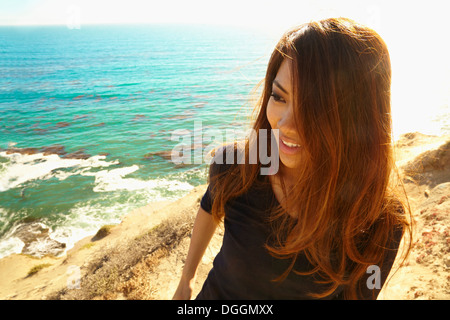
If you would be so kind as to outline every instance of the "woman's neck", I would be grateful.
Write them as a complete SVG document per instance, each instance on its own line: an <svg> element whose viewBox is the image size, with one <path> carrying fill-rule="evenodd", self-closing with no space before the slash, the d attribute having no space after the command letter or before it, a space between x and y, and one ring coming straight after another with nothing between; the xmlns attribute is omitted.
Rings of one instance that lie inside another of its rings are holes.
<svg viewBox="0 0 450 320"><path fill-rule="evenodd" d="M282 168L281 166L279 172L275 175L276 179L281 186L281 180L284 185L286 191L289 191L294 187L298 180L297 176L297 172L299 172L295 169L289 168L283 166Z"/></svg>

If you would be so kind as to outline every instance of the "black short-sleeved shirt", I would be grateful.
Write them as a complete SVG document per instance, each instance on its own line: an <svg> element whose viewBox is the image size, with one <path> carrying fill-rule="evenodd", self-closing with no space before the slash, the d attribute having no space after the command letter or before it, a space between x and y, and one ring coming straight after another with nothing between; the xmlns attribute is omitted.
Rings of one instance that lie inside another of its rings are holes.
<svg viewBox="0 0 450 320"><path fill-rule="evenodd" d="M314 282L319 279L317 274L309 275L301 275L291 272L283 282L273 281L283 273L291 263L290 259L277 259L268 252L265 246L271 234L270 224L268 223L269 211L273 204L278 205L278 202L269 183L266 188L251 188L244 194L227 203L225 207L224 230L223 242L220 251L214 259L213 266L199 294L196 299L286 299L312 299L307 293L322 292L329 287ZM391 249L387 255L380 273L380 284L383 285L389 273L396 255L402 233L399 232L390 247ZM363 280L361 299L374 299L378 295L380 286L371 280L371 289L366 284L366 279L374 274L371 270ZM212 202L211 185L209 185L200 203L201 207L207 212L211 212ZM304 255L299 254L293 270L308 271L313 268ZM343 287L339 287L327 299L342 299ZM225 170L230 165L212 164L210 173ZM260 181L268 181L268 176L259 176Z"/></svg>

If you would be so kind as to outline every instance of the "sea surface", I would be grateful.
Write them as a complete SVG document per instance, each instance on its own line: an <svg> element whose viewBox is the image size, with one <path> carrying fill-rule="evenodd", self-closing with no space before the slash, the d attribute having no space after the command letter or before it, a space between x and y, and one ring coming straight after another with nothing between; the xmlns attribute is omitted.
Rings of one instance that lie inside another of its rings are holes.
<svg viewBox="0 0 450 320"><path fill-rule="evenodd" d="M276 41L281 35L248 28L195 25L161 25L83 26L79 29L71 29L64 26L16 27L0 27L0 257L22 252L38 256L50 253L61 254L82 238L94 234L102 225L119 223L122 217L134 209L155 201L175 200L185 195L196 186L207 183L207 153L214 145L244 134L249 127L251 113L259 82L264 78L266 65ZM450 133L448 105L441 105L429 117L441 132ZM173 161L171 153L182 148L191 159L191 163L180 164ZM409 110L396 116L405 123Z"/></svg>
<svg viewBox="0 0 450 320"><path fill-rule="evenodd" d="M267 34L254 30L228 27L192 25L132 25L126 26L83 26L79 29L69 29L63 26L19 27L0 27L0 149L0 200L0 258L20 251L32 242L26 253L41 255L57 241L68 249L78 240L97 231L102 225L119 223L122 216L153 201L174 200L186 194L195 186L206 183L208 164L202 159L215 144L224 142L226 129L238 137L251 115L253 93L265 74L265 68L275 40ZM172 161L170 153L175 146L193 145L191 164L180 165ZM201 132L202 141L194 140L194 132Z"/></svg>

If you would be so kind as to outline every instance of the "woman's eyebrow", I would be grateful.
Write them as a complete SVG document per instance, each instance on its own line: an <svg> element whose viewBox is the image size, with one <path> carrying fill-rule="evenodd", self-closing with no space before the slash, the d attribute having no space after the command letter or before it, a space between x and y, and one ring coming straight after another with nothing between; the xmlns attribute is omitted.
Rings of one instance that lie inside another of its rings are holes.
<svg viewBox="0 0 450 320"><path fill-rule="evenodd" d="M274 80L273 83L274 84L282 91L286 94L288 94L287 90L282 87L280 83L276 80Z"/></svg>

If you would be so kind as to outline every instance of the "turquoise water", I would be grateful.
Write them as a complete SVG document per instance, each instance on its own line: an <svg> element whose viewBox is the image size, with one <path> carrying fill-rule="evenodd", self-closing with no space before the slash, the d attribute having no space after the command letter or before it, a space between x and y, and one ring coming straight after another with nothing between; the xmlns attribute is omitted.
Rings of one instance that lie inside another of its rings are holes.
<svg viewBox="0 0 450 320"><path fill-rule="evenodd" d="M186 141L173 133L183 129L189 135L201 124L203 134L213 130L242 129L248 121L252 106L249 101L256 86L263 77L274 39L266 34L254 30L225 27L173 25L148 25L143 26L84 26L80 29L69 29L65 27L0 27L0 149L0 218L0 257L22 250L24 244L17 235L17 229L25 224L36 223L50 230L50 238L67 244L67 248L84 236L95 233L101 225L120 222L121 217L133 209L157 200L173 200L186 194L195 186L206 183L207 162L178 166L169 159L159 156L158 152L172 150L176 145ZM215 142L222 143L220 135L206 135L200 148L202 156ZM30 154L6 152L7 148L36 148ZM59 154L38 152L49 146L59 146ZM67 155L75 152L83 157L79 160Z"/></svg>

